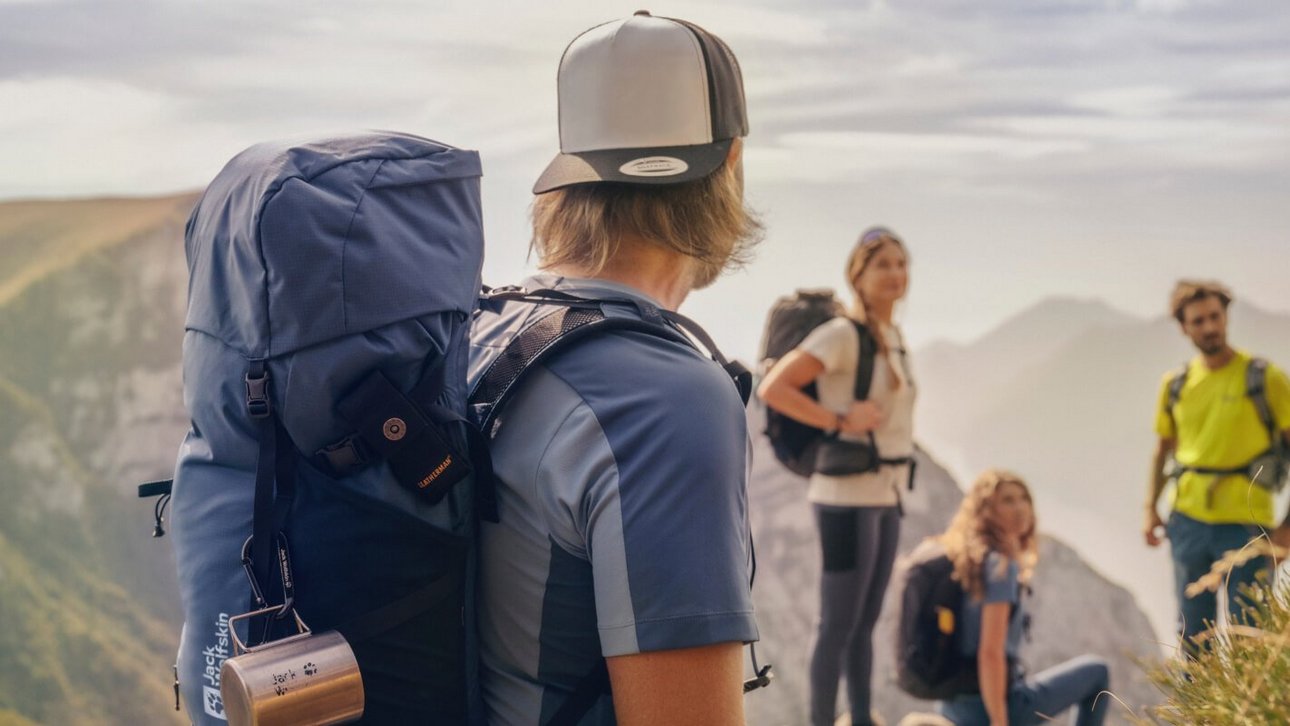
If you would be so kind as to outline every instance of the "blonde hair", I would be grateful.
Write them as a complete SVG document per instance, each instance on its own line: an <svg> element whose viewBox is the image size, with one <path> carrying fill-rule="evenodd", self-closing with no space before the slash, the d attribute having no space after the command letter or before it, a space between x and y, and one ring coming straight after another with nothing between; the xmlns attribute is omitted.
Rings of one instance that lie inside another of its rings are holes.
<svg viewBox="0 0 1290 726"><path fill-rule="evenodd" d="M1217 298L1225 311L1234 298L1227 287L1215 281L1181 280L1176 283L1172 293L1170 303L1173 316L1180 324L1184 322L1184 309L1188 304L1212 297Z"/></svg>
<svg viewBox="0 0 1290 726"><path fill-rule="evenodd" d="M971 598L980 599L984 594L984 563L989 552L993 550L1018 563L1020 569L1019 582L1028 583L1038 559L1038 541L1032 500L1029 488L1019 475L1003 469L988 469L979 476L964 497L946 532L939 538L954 566L953 577ZM1030 526L1021 536L1015 551L1006 543L988 515L996 493L1003 484L1014 484L1022 488L1028 501L1032 501L1032 514ZM1007 567L1005 559L1000 565Z"/></svg>
<svg viewBox="0 0 1290 726"><path fill-rule="evenodd" d="M536 250L542 269L572 264L593 275L601 271L616 254L625 235L632 234L698 261L695 288L706 287L724 271L744 264L749 260L752 247L762 238L763 224L743 202L742 183L737 166L728 162L703 179L671 185L639 185L616 183L579 184L538 195L533 202L531 250Z"/></svg>
<svg viewBox="0 0 1290 726"><path fill-rule="evenodd" d="M890 348L876 320L869 314L866 302L859 286L859 279L873 259L885 246L894 245L908 259L908 252L903 242L891 231L882 227L873 227L862 233L847 260L846 267L846 274L853 293L853 301L850 311L852 317L863 322L873 339L877 342L879 353L883 355L892 373L889 377L890 387L897 390L901 384L899 376L895 375Z"/></svg>

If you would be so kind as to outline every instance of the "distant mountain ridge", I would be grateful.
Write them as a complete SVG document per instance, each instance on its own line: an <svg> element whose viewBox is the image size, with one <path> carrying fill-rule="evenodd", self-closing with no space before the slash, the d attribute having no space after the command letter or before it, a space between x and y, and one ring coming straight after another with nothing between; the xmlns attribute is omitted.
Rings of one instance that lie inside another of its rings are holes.
<svg viewBox="0 0 1290 726"><path fill-rule="evenodd" d="M1096 298L1081 298L1066 296L1051 296L1043 299L1009 317L968 345L934 340L929 346L939 346L936 352L960 351L969 348L989 348L1005 354L1017 354L1032 357L1045 348L1036 344L1049 338L1054 328L1069 332L1076 332L1098 327L1105 327L1140 322L1141 318L1115 308Z"/></svg>

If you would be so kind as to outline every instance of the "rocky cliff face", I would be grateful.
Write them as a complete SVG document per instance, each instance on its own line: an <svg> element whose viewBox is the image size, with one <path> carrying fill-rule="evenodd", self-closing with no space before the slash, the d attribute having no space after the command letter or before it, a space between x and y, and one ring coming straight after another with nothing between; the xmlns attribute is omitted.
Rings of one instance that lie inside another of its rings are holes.
<svg viewBox="0 0 1290 726"><path fill-rule="evenodd" d="M167 543L150 540L150 506L132 497L136 483L168 475L187 422L180 395L178 364L183 325L186 274L181 239L192 195L168 199L0 204L0 484L0 614L0 717L50 724L175 722L170 667L178 637L177 591Z"/></svg>
<svg viewBox="0 0 1290 726"><path fill-rule="evenodd" d="M806 723L808 698L807 665L818 608L818 586L821 567L818 539L804 481L779 466L760 432L764 414L757 403L749 411L750 430L755 434L755 459L751 489L751 502L758 568L753 592L762 640L758 647L758 659L775 664L776 681L768 688L748 696L749 723L759 726L775 726ZM1137 711L1159 699L1135 661L1158 658L1159 648L1149 622L1126 590L1109 582L1090 567L1070 547L1050 537L1044 537L1031 606L1033 618L1032 641L1026 646L1024 661L1032 673L1083 653L1094 653L1111 662L1113 693ZM900 550L904 555L923 539L943 530L961 500L961 489L945 469L925 452L919 451L915 490L905 493ZM895 684L893 657L896 593L890 589L875 638L874 705L893 724L910 711L933 711L935 705L908 697ZM1038 512L1041 530L1045 519L1062 516L1060 512ZM1125 713L1118 705L1112 709L1117 718ZM845 709L845 696L840 696L839 710Z"/></svg>

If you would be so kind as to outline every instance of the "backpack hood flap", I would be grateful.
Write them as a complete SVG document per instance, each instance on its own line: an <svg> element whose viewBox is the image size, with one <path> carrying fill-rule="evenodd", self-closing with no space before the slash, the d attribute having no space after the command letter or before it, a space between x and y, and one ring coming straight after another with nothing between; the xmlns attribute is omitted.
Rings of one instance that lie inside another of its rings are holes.
<svg viewBox="0 0 1290 726"><path fill-rule="evenodd" d="M450 311L466 315L472 310L480 282L483 240L480 203L480 162L476 152L457 149L411 135L372 134L297 145L278 141L254 146L233 158L210 185L189 220L186 239L190 276L187 328L212 335L250 358L272 357L425 314Z"/></svg>

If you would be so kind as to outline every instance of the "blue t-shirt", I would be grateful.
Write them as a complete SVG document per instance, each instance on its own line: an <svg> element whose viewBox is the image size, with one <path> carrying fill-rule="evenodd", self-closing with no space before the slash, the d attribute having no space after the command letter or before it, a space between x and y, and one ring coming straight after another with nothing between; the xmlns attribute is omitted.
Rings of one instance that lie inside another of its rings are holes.
<svg viewBox="0 0 1290 726"><path fill-rule="evenodd" d="M748 439L742 402L728 374L693 346L644 333L614 332L590 337L531 371L521 389L500 413L491 451L497 477L500 523L481 524L479 616L483 690L491 726L526 726L546 723L580 681L604 657L758 639L750 593L747 506ZM556 308L509 302L500 312L481 312L472 330L471 387L517 333ZM523 283L527 289L554 288L584 297L635 297L657 304L631 288L597 280L573 280L542 274ZM612 700L603 695L581 724L615 724ZM612 312L627 315L632 306L617 306Z"/></svg>
<svg viewBox="0 0 1290 726"><path fill-rule="evenodd" d="M1018 659L1024 632L1025 615L1019 580L1019 563L991 550L987 555L982 566L985 589L983 598L975 601L969 594L965 594L961 615L963 635L960 641L961 652L964 656L975 660L979 649L983 606L990 603L1012 603L1013 609L1006 638L1006 653L1009 658Z"/></svg>

